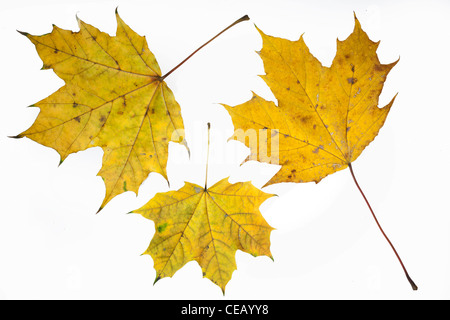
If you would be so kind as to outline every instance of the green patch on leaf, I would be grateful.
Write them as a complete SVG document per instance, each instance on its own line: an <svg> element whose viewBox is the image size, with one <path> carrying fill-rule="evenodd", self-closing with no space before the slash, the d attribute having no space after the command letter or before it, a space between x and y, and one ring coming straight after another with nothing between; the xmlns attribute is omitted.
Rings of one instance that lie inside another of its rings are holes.
<svg viewBox="0 0 450 320"><path fill-rule="evenodd" d="M157 227L157 231L160 233L161 233L166 229L168 224L166 223L164 223L162 224Z"/></svg>

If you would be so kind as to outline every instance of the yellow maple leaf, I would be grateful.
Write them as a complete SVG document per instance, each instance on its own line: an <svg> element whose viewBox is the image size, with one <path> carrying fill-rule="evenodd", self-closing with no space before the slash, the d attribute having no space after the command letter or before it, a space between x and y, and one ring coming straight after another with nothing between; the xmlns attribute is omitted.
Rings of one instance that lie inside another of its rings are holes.
<svg viewBox="0 0 450 320"><path fill-rule="evenodd" d="M37 52L44 63L43 69L52 69L66 83L59 90L33 105L40 108L40 112L32 127L15 137L27 137L39 143L54 149L59 153L62 161L70 154L92 147L100 146L104 151L102 167L99 173L106 185L106 194L100 209L115 196L126 191L133 191L137 193L139 187L152 171L158 173L167 179L166 167L169 141L186 144L183 138L183 122L180 108L172 92L163 80L159 66L153 54L148 48L146 39L133 31L119 16L116 9L117 27L116 36L111 36L78 19L80 31L74 32L53 26L52 32L41 36L36 36L22 32L36 47Z"/></svg>
<svg viewBox="0 0 450 320"><path fill-rule="evenodd" d="M271 257L270 248L270 233L273 229L260 214L259 207L264 201L273 195L261 191L248 182L229 184L227 177L208 188L203 188L195 184L186 182L181 189L158 194L145 205L134 212L154 221L155 225L155 234L145 254L152 255L157 276L155 281L165 277L170 277L186 263L194 260L198 262L202 269L204 277L208 278L220 287L223 292L236 267L235 254L238 249L256 256L263 255Z"/></svg>
<svg viewBox="0 0 450 320"><path fill-rule="evenodd" d="M383 108L378 108L378 100L388 74L398 61L388 64L381 64L376 53L378 43L371 41L364 31L355 15L355 29L345 41L337 41L337 51L331 67L325 67L311 54L302 37L297 42L267 35L258 29L263 41L263 47L260 53L266 73L262 77L272 91L277 100L278 105L254 94L251 100L235 107L224 105L231 117L236 130L231 138L243 142L250 150L250 154L246 161L253 160L278 164L282 167L265 185L284 182L318 182L328 175L348 167L356 184L371 212L379 228L395 253L412 288L417 289L392 243L385 234L355 177L351 163L356 160L368 144L372 142L383 125L396 96Z"/></svg>
<svg viewBox="0 0 450 320"><path fill-rule="evenodd" d="M344 41L337 41L337 52L331 67L325 67L311 54L302 37L297 42L266 35L258 28L263 40L263 47L260 54L263 61L266 74L262 76L278 101L278 105L254 94L251 100L235 107L224 105L231 116L235 129L242 129L232 137L246 144L250 149L251 154L246 160L255 160L280 164L282 168L265 185L283 182L318 182L331 173L344 169L359 156L365 147L373 140L384 123L394 99L383 108L378 108L378 99L387 75L396 62L385 65L379 62L376 52L378 44L370 40L355 15L355 26L352 34ZM255 133L258 143L252 143L246 134L249 130ZM279 156L274 162L274 152Z"/></svg>

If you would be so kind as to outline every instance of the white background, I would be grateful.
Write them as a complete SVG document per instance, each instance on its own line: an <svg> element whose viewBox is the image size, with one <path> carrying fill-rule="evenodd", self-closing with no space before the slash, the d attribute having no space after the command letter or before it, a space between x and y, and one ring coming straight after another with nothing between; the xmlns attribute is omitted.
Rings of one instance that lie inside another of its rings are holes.
<svg viewBox="0 0 450 320"><path fill-rule="evenodd" d="M450 144L448 136L450 68L449 21L450 5L449 1L236 1L167 1L27 1L15 0L0 5L1 62L0 93L0 298L7 299L444 299L450 298L450 212L449 208ZM185 180L203 185L206 150L206 122L212 123L209 185L229 175L231 182L250 180L259 188L278 170L277 166L252 162L239 166L249 151L243 145L226 139L233 133L231 118L219 103L234 105L248 101L252 90L267 99L274 99L269 89L258 76L264 73L263 64L255 51L260 50L262 43L254 24L270 35L296 40L302 33L312 53L325 65L330 65L336 51L336 38L345 39L354 28L353 11L373 41L381 40L378 52L382 64L400 60L388 77L379 102L382 107L398 92L398 96L379 135L354 164L354 170L382 225L397 249L419 290L412 291L395 256L376 226L347 169L336 173L318 183L272 185L262 190L279 195L266 201L260 208L264 216L275 229L271 237L274 262L266 257L253 257L238 250L236 256L238 268L226 288L226 294L202 275L196 262L189 262L171 278L162 279L154 285L155 273L151 256L142 256L154 233L153 222L128 212L143 205L156 193L180 188ZM103 181L96 175L101 165L102 151L98 147L70 155L60 167L57 152L25 138L19 140L7 138L26 130L36 118L38 110L26 107L46 97L64 84L51 70L41 71L42 63L30 41L18 33L16 29L38 35L51 31L51 24L78 32L75 16L114 36L116 25L114 11L117 6L121 16L132 29L145 36L164 74L209 38L241 16L248 14L252 20L237 25L206 47L166 80L182 109L191 156L179 145L171 144L168 168L170 187L160 175L152 174L142 185L138 196L130 192L118 196L96 215L105 193Z"/></svg>

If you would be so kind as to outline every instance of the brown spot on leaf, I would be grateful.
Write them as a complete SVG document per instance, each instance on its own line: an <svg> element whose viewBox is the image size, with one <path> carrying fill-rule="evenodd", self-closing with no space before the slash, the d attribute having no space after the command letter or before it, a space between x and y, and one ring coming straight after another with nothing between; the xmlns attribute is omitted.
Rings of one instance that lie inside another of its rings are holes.
<svg viewBox="0 0 450 320"><path fill-rule="evenodd" d="M309 123L308 122L311 118L311 116L303 116L301 117L300 117L299 121L303 124Z"/></svg>
<svg viewBox="0 0 450 320"><path fill-rule="evenodd" d="M78 116L73 119L79 123L80 123L80 116Z"/></svg>
<svg viewBox="0 0 450 320"><path fill-rule="evenodd" d="M383 70L383 66L380 64L375 64L374 66L374 70L377 71L382 71Z"/></svg>
<svg viewBox="0 0 450 320"><path fill-rule="evenodd" d="M358 81L357 78L351 77L353 78L348 78L347 80L349 84L354 84Z"/></svg>
<svg viewBox="0 0 450 320"><path fill-rule="evenodd" d="M319 146L315 148L312 152L316 154L318 153L320 149L323 149L323 145L319 145Z"/></svg>

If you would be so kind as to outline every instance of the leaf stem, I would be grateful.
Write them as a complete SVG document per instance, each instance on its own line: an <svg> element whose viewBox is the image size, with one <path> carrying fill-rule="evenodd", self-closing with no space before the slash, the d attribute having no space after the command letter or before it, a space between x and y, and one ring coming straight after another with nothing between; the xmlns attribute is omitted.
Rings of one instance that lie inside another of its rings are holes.
<svg viewBox="0 0 450 320"><path fill-rule="evenodd" d="M205 191L207 190L207 186L208 170L209 158L210 140L210 124L209 122L207 123L208 129L208 136L207 153L206 166L205 183Z"/></svg>
<svg viewBox="0 0 450 320"><path fill-rule="evenodd" d="M249 20L249 19L248 15L245 15L231 24L220 32L218 34L202 45L181 62L168 72L160 78L160 81L162 81L178 68L200 50L219 36L226 31L235 25L241 22Z"/></svg>
<svg viewBox="0 0 450 320"><path fill-rule="evenodd" d="M362 195L366 203L370 210L375 221L378 226L378 227L385 238L390 245L396 256L402 267L406 277L410 284L413 290L417 290L418 288L414 282L409 275L400 257L392 243L387 236L383 230L375 215L375 214L368 201L365 195L359 185L354 174L354 172L351 163L347 163L354 181L358 189Z"/></svg>

